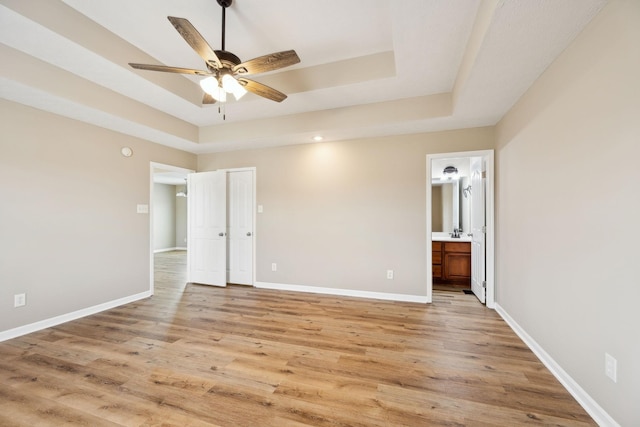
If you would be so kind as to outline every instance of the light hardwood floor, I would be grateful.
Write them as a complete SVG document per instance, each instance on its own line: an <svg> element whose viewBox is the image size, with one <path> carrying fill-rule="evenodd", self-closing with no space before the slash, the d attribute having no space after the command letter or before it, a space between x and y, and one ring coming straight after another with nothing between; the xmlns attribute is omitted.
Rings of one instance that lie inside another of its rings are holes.
<svg viewBox="0 0 640 427"><path fill-rule="evenodd" d="M184 253L174 252L156 255L156 294L151 298L22 337L0 343L0 425L5 426L330 426L505 426L533 425L580 426L596 424L497 315L463 292L434 292L434 305L425 305L274 291L234 286L227 289L185 284Z"/></svg>

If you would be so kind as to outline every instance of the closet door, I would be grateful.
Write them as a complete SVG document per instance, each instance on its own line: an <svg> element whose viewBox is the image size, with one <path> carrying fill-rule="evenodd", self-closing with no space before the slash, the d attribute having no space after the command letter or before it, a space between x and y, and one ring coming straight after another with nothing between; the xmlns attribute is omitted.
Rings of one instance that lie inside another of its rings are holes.
<svg viewBox="0 0 640 427"><path fill-rule="evenodd" d="M242 171L229 171L228 176L228 266L228 282L234 284L253 285L253 254L254 232L253 228L254 196L254 180L253 171L249 170Z"/></svg>
<svg viewBox="0 0 640 427"><path fill-rule="evenodd" d="M227 281L226 212L226 171L215 171L211 172L196 173L188 175L188 258L187 265L189 282L208 285L221 286L226 286Z"/></svg>

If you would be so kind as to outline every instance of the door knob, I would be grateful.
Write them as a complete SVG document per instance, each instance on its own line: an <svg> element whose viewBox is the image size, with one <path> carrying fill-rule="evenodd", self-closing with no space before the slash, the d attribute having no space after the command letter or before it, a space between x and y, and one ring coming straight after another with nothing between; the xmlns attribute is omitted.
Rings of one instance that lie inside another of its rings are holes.
<svg viewBox="0 0 640 427"><path fill-rule="evenodd" d="M247 232L246 236L250 237L252 234L251 232Z"/></svg>
<svg viewBox="0 0 640 427"><path fill-rule="evenodd" d="M224 232L220 232L218 235L218 236L222 237L226 234Z"/></svg>
<svg viewBox="0 0 640 427"><path fill-rule="evenodd" d="M472 237L473 237L473 233L467 233L467 236Z"/></svg>

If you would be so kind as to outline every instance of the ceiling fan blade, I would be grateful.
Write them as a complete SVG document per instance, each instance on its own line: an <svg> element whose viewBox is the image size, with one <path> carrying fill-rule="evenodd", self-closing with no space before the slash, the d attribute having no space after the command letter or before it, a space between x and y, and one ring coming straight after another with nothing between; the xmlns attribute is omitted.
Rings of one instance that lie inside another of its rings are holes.
<svg viewBox="0 0 640 427"><path fill-rule="evenodd" d="M274 53L258 57L239 64L234 67L232 71L242 75L247 75L256 74L279 69L293 65L300 62L300 59L294 50L288 50Z"/></svg>
<svg viewBox="0 0 640 427"><path fill-rule="evenodd" d="M255 94L263 97L277 102L281 102L288 97L287 95L270 87L252 80L242 78L238 78L238 82L249 91Z"/></svg>
<svg viewBox="0 0 640 427"><path fill-rule="evenodd" d="M216 102L216 100L209 94L205 92L203 96L202 104L215 104Z"/></svg>
<svg viewBox="0 0 640 427"><path fill-rule="evenodd" d="M138 69L155 71L176 73L183 74L190 74L194 75L207 76L211 75L211 73L207 71L191 69L158 65L143 64L133 63L128 63L133 68Z"/></svg>
<svg viewBox="0 0 640 427"><path fill-rule="evenodd" d="M187 19L169 16L168 19L189 45L195 50L198 55L204 59L206 63L218 69L222 68L222 64L212 48L211 48L207 42L191 23Z"/></svg>

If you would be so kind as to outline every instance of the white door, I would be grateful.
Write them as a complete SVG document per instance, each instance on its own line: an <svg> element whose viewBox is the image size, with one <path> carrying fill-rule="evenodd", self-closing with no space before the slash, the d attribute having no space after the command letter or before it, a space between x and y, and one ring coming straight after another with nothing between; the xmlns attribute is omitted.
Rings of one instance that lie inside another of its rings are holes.
<svg viewBox="0 0 640 427"><path fill-rule="evenodd" d="M245 171L229 171L228 177L228 282L234 284L253 285L253 223L254 201L253 170Z"/></svg>
<svg viewBox="0 0 640 427"><path fill-rule="evenodd" d="M188 272L188 282L226 287L226 172L222 171L209 172L189 174L188 179Z"/></svg>
<svg viewBox="0 0 640 427"><path fill-rule="evenodd" d="M482 157L475 157L471 159L470 171L471 173L471 232L472 239L471 246L471 261L472 267L471 276L471 283L472 291L482 303L485 303L486 263L485 224L485 184L483 162Z"/></svg>

